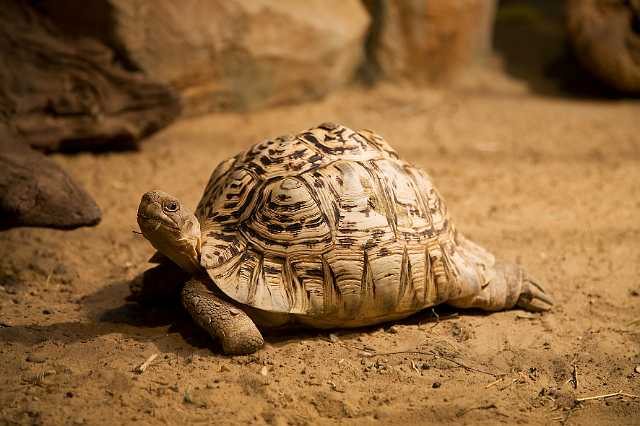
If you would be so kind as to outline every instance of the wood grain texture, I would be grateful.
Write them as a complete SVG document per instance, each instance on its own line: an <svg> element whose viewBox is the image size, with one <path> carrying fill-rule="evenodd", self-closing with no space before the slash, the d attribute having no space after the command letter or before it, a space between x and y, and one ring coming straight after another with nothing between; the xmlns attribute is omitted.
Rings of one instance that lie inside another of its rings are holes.
<svg viewBox="0 0 640 426"><path fill-rule="evenodd" d="M409 314L443 301L455 286L457 272L451 259L455 255L456 233L448 218L446 207L427 174L401 160L383 138L370 131L355 131L330 122L295 136L286 136L261 142L235 158L223 163L214 172L197 211L201 220L203 235L202 263L218 287L234 300L258 309L300 315L303 322L319 326L344 325L362 325Z"/></svg>

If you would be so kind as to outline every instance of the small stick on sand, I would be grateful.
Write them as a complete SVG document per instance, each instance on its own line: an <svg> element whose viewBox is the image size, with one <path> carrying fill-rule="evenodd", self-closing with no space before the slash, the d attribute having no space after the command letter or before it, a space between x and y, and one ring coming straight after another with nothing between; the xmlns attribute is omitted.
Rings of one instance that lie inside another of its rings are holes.
<svg viewBox="0 0 640 426"><path fill-rule="evenodd" d="M623 392L624 391L618 391L618 392L607 394L597 395L588 397L576 398L575 402L582 402L590 400L594 400L605 399L618 396L623 396L631 398L640 398L640 396Z"/></svg>
<svg viewBox="0 0 640 426"><path fill-rule="evenodd" d="M361 351L360 355L365 357L384 356L394 355L401 354L412 354L425 355L432 356L438 359L442 359L450 362L456 365L469 371L472 371L492 376L497 377L503 376L503 374L499 374L486 371L471 367L451 358L438 354L432 351L427 352L427 351L406 350L404 351L380 352L373 352Z"/></svg>
<svg viewBox="0 0 640 426"><path fill-rule="evenodd" d="M636 325L640 325L640 318L638 318L631 321L626 324L627 327L631 327Z"/></svg>
<svg viewBox="0 0 640 426"><path fill-rule="evenodd" d="M485 386L485 389L487 389L498 384L499 383L504 380L504 377L501 377L499 378L493 382L492 382Z"/></svg>
<svg viewBox="0 0 640 426"><path fill-rule="evenodd" d="M505 390L511 386L518 381L518 378L514 378L516 379L512 379L512 381L507 385L500 389L500 391L504 391Z"/></svg>
<svg viewBox="0 0 640 426"><path fill-rule="evenodd" d="M575 363L573 366L571 382L572 382L574 389L577 389L578 385L577 372L577 366Z"/></svg>
<svg viewBox="0 0 640 426"><path fill-rule="evenodd" d="M141 374L148 368L153 361L157 358L158 354L152 354L152 355L148 357L145 361L134 369L135 373Z"/></svg>

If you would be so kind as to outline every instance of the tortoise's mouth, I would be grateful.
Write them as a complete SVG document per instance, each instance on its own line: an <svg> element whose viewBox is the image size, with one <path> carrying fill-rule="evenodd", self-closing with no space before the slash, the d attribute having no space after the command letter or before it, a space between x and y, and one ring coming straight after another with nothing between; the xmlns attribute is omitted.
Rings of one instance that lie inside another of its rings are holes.
<svg viewBox="0 0 640 426"><path fill-rule="evenodd" d="M180 228L174 222L160 219L156 217L152 217L144 215L145 214L138 213L137 218L138 223L141 228L145 228L154 231L156 231L162 226L169 228L176 231L180 231Z"/></svg>

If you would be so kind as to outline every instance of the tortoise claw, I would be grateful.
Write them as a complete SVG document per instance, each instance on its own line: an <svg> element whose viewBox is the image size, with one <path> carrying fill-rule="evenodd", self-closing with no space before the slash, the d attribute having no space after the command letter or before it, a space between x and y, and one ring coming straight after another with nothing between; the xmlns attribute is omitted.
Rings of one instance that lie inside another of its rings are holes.
<svg viewBox="0 0 640 426"><path fill-rule="evenodd" d="M529 311L536 312L546 311L550 309L554 302L550 295L546 292L542 286L530 278L525 278L522 287L521 293L517 302L517 306Z"/></svg>

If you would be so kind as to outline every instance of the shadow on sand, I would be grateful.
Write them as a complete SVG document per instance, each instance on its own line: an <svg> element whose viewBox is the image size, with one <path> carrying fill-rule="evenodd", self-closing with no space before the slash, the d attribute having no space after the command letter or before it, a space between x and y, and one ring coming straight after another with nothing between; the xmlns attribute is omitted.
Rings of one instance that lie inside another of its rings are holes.
<svg viewBox="0 0 640 426"><path fill-rule="evenodd" d="M208 349L215 354L223 354L220 345L193 322L187 313L177 301L154 304L132 302L125 300L129 294L129 281L116 281L106 285L94 293L82 299L82 308L86 315L86 321L76 322L63 322L46 325L36 325L14 326L0 328L0 341L17 342L30 345L52 340L63 344L94 339L100 336L111 334L121 334L140 342L154 342L162 352L171 352L188 345L195 349ZM267 343L275 347L280 347L303 340L329 340L329 334L338 332L343 341L355 340L361 335L389 327L395 324L412 325L421 325L451 320L460 315L458 311L446 305L442 305L432 309L426 309L403 320L399 321L352 329L318 330L303 328L262 330ZM463 315L487 315L482 311L466 310Z"/></svg>

